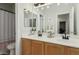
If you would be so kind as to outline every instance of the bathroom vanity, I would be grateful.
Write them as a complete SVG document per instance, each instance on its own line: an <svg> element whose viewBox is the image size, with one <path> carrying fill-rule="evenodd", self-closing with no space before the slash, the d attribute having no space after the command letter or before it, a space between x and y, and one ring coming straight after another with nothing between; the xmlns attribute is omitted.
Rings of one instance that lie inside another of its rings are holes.
<svg viewBox="0 0 79 59"><path fill-rule="evenodd" d="M78 41L78 37L76 40L75 38L75 41L71 38L69 39L71 40L65 40L59 37L49 38L44 37L30 36L25 36L21 38L21 49L22 47L21 54L24 55L79 55L79 44L77 40L76 42L77 39Z"/></svg>
<svg viewBox="0 0 79 59"><path fill-rule="evenodd" d="M21 26L24 26L20 29L22 30L21 33L21 54L24 55L79 55L79 35L76 34L78 34L77 31L78 31L76 26L76 22L77 22L75 18L74 17L74 6L70 4L66 5L67 4L62 4L58 6L57 4L52 4L48 5L40 7L32 9L34 8L31 9L33 10L26 9L28 8L24 9L24 21L23 19L24 25ZM67 37L61 36L65 33L69 35ZM45 35L43 35L43 33L48 33ZM47 6L51 7L49 8L47 8ZM40 8L45 8L45 10L43 9ZM68 41L67 39L68 37ZM54 37L51 37L52 36Z"/></svg>

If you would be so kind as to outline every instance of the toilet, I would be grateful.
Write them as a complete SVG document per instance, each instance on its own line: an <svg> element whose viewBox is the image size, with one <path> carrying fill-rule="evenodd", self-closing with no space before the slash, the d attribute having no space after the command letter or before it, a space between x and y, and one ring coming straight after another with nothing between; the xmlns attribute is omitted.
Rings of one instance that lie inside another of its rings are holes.
<svg viewBox="0 0 79 59"><path fill-rule="evenodd" d="M10 55L14 55L15 53L15 42L11 43L7 45L7 49L11 50L10 51Z"/></svg>

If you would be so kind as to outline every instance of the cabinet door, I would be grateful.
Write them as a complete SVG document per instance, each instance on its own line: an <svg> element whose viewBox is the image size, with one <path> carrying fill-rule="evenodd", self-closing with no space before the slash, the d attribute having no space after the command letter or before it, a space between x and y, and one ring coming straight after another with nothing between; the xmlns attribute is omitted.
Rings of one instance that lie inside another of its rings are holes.
<svg viewBox="0 0 79 59"><path fill-rule="evenodd" d="M79 55L79 49L78 48L66 47L64 49L64 54L67 55Z"/></svg>
<svg viewBox="0 0 79 59"><path fill-rule="evenodd" d="M32 44L32 55L43 55L44 53L44 43L40 41L34 41L33 39Z"/></svg>
<svg viewBox="0 0 79 59"><path fill-rule="evenodd" d="M64 54L64 47L60 45L53 44L49 43L45 43L45 55L60 55Z"/></svg>
<svg viewBox="0 0 79 59"><path fill-rule="evenodd" d="M22 38L22 55L30 55L31 53L31 40Z"/></svg>

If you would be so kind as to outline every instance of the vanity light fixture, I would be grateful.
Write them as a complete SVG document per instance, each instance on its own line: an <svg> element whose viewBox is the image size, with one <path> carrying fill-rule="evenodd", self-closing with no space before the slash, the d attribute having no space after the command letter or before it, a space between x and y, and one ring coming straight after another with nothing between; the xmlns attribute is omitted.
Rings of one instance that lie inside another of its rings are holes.
<svg viewBox="0 0 79 59"><path fill-rule="evenodd" d="M30 11L25 9L24 8L24 12L28 14L29 12L30 14Z"/></svg>
<svg viewBox="0 0 79 59"><path fill-rule="evenodd" d="M34 3L35 8L36 7L44 5L46 3Z"/></svg>

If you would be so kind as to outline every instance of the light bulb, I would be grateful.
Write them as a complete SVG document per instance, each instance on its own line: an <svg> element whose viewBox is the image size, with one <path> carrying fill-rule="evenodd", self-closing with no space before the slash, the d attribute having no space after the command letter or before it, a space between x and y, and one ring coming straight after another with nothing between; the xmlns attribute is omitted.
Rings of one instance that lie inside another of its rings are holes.
<svg viewBox="0 0 79 59"><path fill-rule="evenodd" d="M50 6L47 6L47 8L50 8Z"/></svg>

